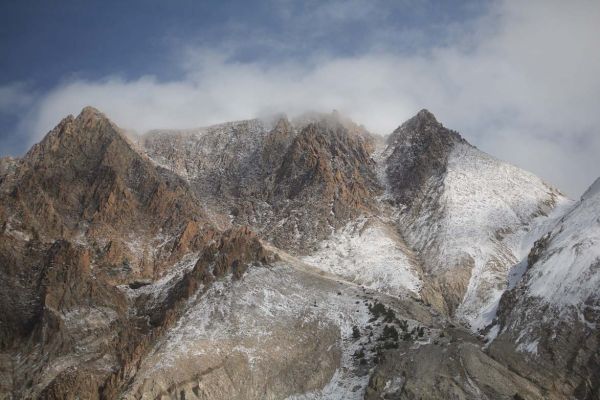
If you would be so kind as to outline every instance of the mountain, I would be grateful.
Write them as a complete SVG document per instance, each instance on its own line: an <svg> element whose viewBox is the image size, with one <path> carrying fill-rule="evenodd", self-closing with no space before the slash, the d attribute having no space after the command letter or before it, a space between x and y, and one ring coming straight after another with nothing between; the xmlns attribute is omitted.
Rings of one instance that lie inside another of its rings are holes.
<svg viewBox="0 0 600 400"><path fill-rule="evenodd" d="M380 188L373 170L373 162L370 157L373 147L372 138L352 123L344 120L337 113L305 119L293 125L284 116L270 124L257 120L233 122L191 131L154 131L143 137L141 143L147 154L159 164L187 179L199 197L217 213L224 215L233 224L250 224L267 239L280 247L303 253L330 234L331 229L339 228L344 222L374 208L373 196Z"/></svg>
<svg viewBox="0 0 600 400"><path fill-rule="evenodd" d="M593 379L596 356L573 358L575 343L584 339L590 354L598 354L593 333L595 269L586 265L558 275L556 265L566 265L565 259L545 262L576 243L566 260L583 265L594 257L593 201L598 183L576 204L535 176L480 151L424 109L383 139L338 113L309 113L291 120L285 116L232 122L190 130L157 130L131 138L99 111L87 106L77 117L66 117L21 159L0 158L0 383L0 394L7 398L40 398L307 399L450 398L466 399L591 397L600 384ZM536 368L527 349L533 349L533 332L549 329L544 319L530 317L550 308L557 309L555 321L562 321L565 349L557 352L553 343L539 344L539 354L561 354L560 361L543 355L544 369ZM565 290L574 301L568 305L540 298L540 287L553 288L550 298ZM577 314L584 319L571 333L566 330ZM574 376L566 372L575 365Z"/></svg>
<svg viewBox="0 0 600 400"><path fill-rule="evenodd" d="M436 294L441 294L441 299L428 299L440 309L455 315L475 329L483 328L489 322L488 317L505 287L508 270L523 257L539 235L539 225L543 225L555 209L560 213L569 202L559 191L549 186L532 174L496 159L470 145L456 132L443 127L429 111L423 110L392 133L382 154L387 192L386 196L398 208L398 223L402 236L424 261L425 271L438 289Z"/></svg>
<svg viewBox="0 0 600 400"><path fill-rule="evenodd" d="M122 131L97 110L85 108L77 118L67 117L21 159L10 163L0 182L0 266L0 311L0 342L3 352L3 392L12 392L12 397L64 398L79 393L84 397L111 397L127 381L123 371L132 370L154 338L174 322L181 306L205 281L228 274L240 277L248 262L261 263L270 256L250 230L242 228L220 231L207 220L198 200L185 181L168 171L158 168L125 137ZM170 277L176 269L179 273L166 284L155 301L137 303L121 287L139 288L154 280Z"/></svg>
<svg viewBox="0 0 600 400"><path fill-rule="evenodd" d="M538 239L520 268L522 277L515 280L513 287L502 296L497 314L497 319L491 329L492 342L491 349L499 358L508 353L507 347L526 354L527 368L532 376L540 380L547 379L536 372L541 368L552 371L551 382L547 382L567 395L573 393L576 398L595 398L599 397L600 338L597 326L600 322L600 277L599 273L600 261L600 178L584 194L578 203L561 218L550 231ZM515 364L523 361L510 359L506 361Z"/></svg>

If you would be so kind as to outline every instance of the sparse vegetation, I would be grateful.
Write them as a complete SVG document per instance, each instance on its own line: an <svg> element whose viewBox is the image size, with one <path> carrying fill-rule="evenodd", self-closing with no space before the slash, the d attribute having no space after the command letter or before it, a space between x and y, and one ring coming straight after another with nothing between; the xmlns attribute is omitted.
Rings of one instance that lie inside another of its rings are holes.
<svg viewBox="0 0 600 400"><path fill-rule="evenodd" d="M383 330L381 337L381 340L387 340L398 341L398 336L399 338L398 332L394 326L392 325L386 325Z"/></svg>
<svg viewBox="0 0 600 400"><path fill-rule="evenodd" d="M368 306L369 310L373 316L373 317L377 319L378 318L385 313L385 311L386 307L381 303L375 300L374 304Z"/></svg>
<svg viewBox="0 0 600 400"><path fill-rule="evenodd" d="M373 304L368 306L370 313L374 316L370 320L371 323L380 318L383 318L383 322L391 323L394 322L398 322L394 311L390 308L375 300Z"/></svg>
<svg viewBox="0 0 600 400"><path fill-rule="evenodd" d="M403 331L407 331L408 329L408 322L405 320L399 320L398 323L399 328Z"/></svg>
<svg viewBox="0 0 600 400"><path fill-rule="evenodd" d="M361 348L354 353L354 357L358 359L364 359L365 355L364 349L362 348Z"/></svg>

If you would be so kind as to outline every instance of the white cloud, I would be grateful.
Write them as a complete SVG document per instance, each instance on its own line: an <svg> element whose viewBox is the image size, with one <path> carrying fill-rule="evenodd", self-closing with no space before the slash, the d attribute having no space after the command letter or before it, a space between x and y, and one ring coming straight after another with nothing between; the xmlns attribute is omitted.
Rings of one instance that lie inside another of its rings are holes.
<svg viewBox="0 0 600 400"><path fill-rule="evenodd" d="M447 46L427 49L414 55L401 55L378 43L373 43L373 50L354 57L334 57L315 54L305 61L255 62L239 63L228 61L231 49L188 49L179 64L183 71L181 80L162 82L151 76L130 80L109 77L100 81L71 81L62 84L41 98L29 116L28 131L42 135L67 114L76 113L88 103L100 109L124 127L141 131L159 127L182 128L204 125L282 111L293 114L309 110L329 111L336 108L377 133L388 133L421 108L428 108L447 126L459 130L468 140L497 157L505 159L534 172L577 197L600 173L597 157L600 151L600 54L597 50L597 40L600 36L600 2L590 1L570 2L498 2L485 17L457 32L452 26L453 42ZM351 19L355 1L339 18ZM337 12L335 8L327 8L322 13Z"/></svg>

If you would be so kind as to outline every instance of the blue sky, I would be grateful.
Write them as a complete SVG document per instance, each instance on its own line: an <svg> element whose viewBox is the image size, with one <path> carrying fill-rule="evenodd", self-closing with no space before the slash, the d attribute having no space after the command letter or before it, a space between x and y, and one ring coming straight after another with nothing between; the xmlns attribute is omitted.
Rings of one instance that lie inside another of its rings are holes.
<svg viewBox="0 0 600 400"><path fill-rule="evenodd" d="M411 52L421 47L444 42L444 31L449 24L458 24L477 16L486 8L485 3L469 2L389 2L382 15L373 15L376 7L357 2L332 2L329 9L319 1L290 2L286 1L198 1L188 0L166 1L151 0L117 1L83 1L79 0L43 1L3 1L0 6L0 44L3 57L0 84L9 84L16 81L25 82L40 90L49 89L64 79L80 78L96 79L115 74L128 79L150 74L162 79L175 79L181 70L171 62L182 46L226 47L237 44L230 60L242 62L308 58L318 53L340 56L352 56L372 49L376 35L388 32L413 32L422 36L418 42L406 40L402 35L389 36L383 44L396 52ZM314 28L312 24L327 24L326 29L321 26ZM311 12L324 14L313 18Z"/></svg>
<svg viewBox="0 0 600 400"><path fill-rule="evenodd" d="M78 80L100 80L110 76L130 80L149 75L161 82L175 81L184 73L180 57L191 48L214 49L226 52L227 61L232 63L301 61L312 62L315 56L349 57L361 54L379 46L396 53L410 53L445 41L447 27L478 16L486 7L486 3L470 2L391 2L251 1L197 1L189 0L167 1L150 0L122 1L90 1L72 0L26 1L5 1L0 4L0 87L16 90L19 100L0 109L0 142L3 154L21 154L32 143L22 140L23 135L39 136L40 132L19 132L24 110L39 97L66 82Z"/></svg>
<svg viewBox="0 0 600 400"><path fill-rule="evenodd" d="M161 127L183 128L282 112L292 116L307 110L328 111L336 108L377 133L386 134L421 108L428 108L446 125L460 131L469 141L488 152L537 173L575 197L600 173L596 159L600 148L600 105L599 2L582 0L570 3L555 1L385 1L381 0L281 1L33 1L3 1L0 5L0 155L21 155L67 114L76 114L84 105L95 105L122 126L138 132Z"/></svg>

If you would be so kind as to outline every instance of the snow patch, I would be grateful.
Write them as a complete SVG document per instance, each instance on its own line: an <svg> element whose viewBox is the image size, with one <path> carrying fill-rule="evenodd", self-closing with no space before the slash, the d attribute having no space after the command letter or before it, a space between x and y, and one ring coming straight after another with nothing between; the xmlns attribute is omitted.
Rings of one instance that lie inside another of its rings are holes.
<svg viewBox="0 0 600 400"><path fill-rule="evenodd" d="M522 352L531 353L529 354L537 355L538 353L538 349L539 341L537 338L536 340L529 342L520 343L517 347L517 351Z"/></svg>
<svg viewBox="0 0 600 400"><path fill-rule="evenodd" d="M314 267L339 276L349 281L380 291L394 295L408 291L417 295L422 284L410 258L405 254L408 250L403 245L391 227L386 225L380 219L363 217L347 224L343 229L334 233L330 239L321 242L319 250L313 254L305 257L301 260Z"/></svg>

